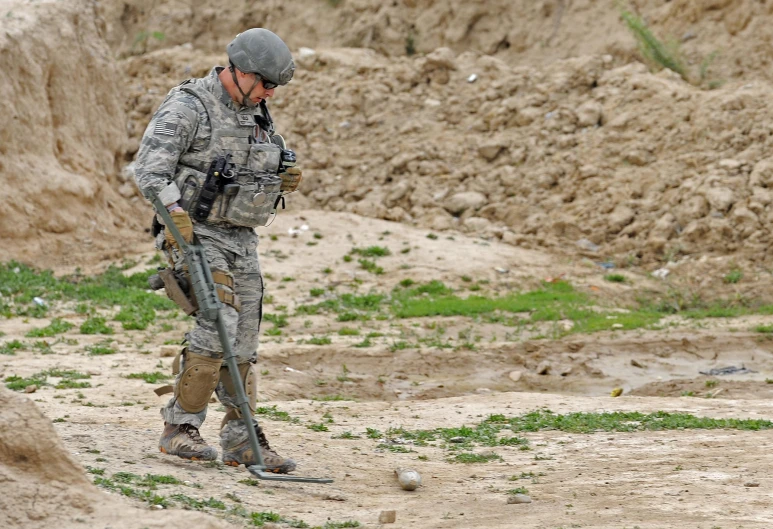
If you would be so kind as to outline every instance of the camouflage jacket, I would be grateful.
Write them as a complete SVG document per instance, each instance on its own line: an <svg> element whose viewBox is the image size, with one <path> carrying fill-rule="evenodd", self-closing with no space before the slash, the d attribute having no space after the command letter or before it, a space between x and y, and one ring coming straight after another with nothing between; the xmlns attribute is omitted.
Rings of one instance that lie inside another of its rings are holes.
<svg viewBox="0 0 773 529"><path fill-rule="evenodd" d="M151 188L159 193L173 181L181 155L186 153L199 151L205 149L211 137L213 125L203 104L196 96L185 91L173 89L154 114L144 133L135 162L135 181L142 194L148 199ZM227 249L240 255L245 255L248 249L254 249L257 243L257 236L252 228L216 226L203 221L194 225L194 231L200 237L217 241ZM218 77L224 67L214 67L202 81L202 85L229 107L237 111L242 107L231 98Z"/></svg>

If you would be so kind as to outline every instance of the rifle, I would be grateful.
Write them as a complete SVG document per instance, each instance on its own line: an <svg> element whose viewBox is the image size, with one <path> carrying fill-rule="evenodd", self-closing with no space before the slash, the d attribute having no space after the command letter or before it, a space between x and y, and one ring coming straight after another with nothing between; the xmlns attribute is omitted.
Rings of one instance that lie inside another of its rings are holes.
<svg viewBox="0 0 773 529"><path fill-rule="evenodd" d="M166 208L155 192L151 189L150 193L154 207L174 237L182 253L190 275L190 288L193 292L198 306L197 312L199 317L215 322L219 337L223 350L224 358L236 392L236 401L246 426L252 451L256 456L257 464L247 467L248 471L260 479L269 480L316 483L332 483L333 479L279 475L267 472L260 448L255 427L258 423L252 414L239 372L236 357L232 350L221 312L223 305L218 297L215 284L206 258L203 246L198 243L195 237L191 244L186 243Z"/></svg>

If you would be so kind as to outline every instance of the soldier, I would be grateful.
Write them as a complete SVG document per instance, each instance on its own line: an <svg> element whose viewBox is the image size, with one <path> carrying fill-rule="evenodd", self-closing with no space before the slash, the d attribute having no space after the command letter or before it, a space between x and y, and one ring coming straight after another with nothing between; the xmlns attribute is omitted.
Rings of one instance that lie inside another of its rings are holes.
<svg viewBox="0 0 773 529"><path fill-rule="evenodd" d="M239 34L227 47L229 67L214 67L207 77L188 80L171 90L152 118L144 134L135 165L135 181L146 199L151 189L157 193L188 243L195 235L204 249L223 306L222 313L251 409L255 411L257 399L255 366L262 310L263 284L257 253L258 236L253 228L265 225L283 195L297 189L302 173L293 163L282 163L288 159L283 138L276 133L266 103L278 86L288 84L296 69L289 49L279 37L267 29L253 28ZM158 446L162 452L193 460L216 460L218 451L203 440L199 433L213 391L227 409L219 431L223 463L234 466L256 464L245 425L235 401L236 394L224 358L215 323L198 318L192 331L186 334L188 345L181 350L172 399L160 410L166 424ZM272 451L260 427L256 426L263 459L268 471L286 473L295 470L295 462ZM170 231L157 228L156 247L164 251L177 270L184 273L182 256ZM216 194L203 192L212 161L233 164L219 176Z"/></svg>

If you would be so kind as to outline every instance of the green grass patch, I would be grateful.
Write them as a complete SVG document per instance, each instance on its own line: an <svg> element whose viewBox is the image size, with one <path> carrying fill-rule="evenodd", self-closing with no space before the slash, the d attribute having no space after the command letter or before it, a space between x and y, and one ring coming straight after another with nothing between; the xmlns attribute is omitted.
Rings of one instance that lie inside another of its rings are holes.
<svg viewBox="0 0 773 529"><path fill-rule="evenodd" d="M357 329L347 327L343 327L336 332L341 336L359 336L361 332Z"/></svg>
<svg viewBox="0 0 773 529"><path fill-rule="evenodd" d="M265 313L263 315L263 319L270 322L274 323L275 327L278 328L285 327L289 324L288 319L288 315L283 313L281 314L277 314Z"/></svg>
<svg viewBox="0 0 773 529"><path fill-rule="evenodd" d="M288 413L284 411L278 410L276 405L266 407L258 407L255 412L255 414L266 418L272 420L297 423L300 422L298 418L293 417Z"/></svg>
<svg viewBox="0 0 773 529"><path fill-rule="evenodd" d="M254 512L250 513L250 522L253 526L257 526L259 527L264 526L268 522L272 523L276 523L282 521L281 515L273 512L269 511L267 512Z"/></svg>
<svg viewBox="0 0 773 529"><path fill-rule="evenodd" d="M85 347L87 351L90 356L94 356L109 355L114 354L118 352L107 344L100 343Z"/></svg>
<svg viewBox="0 0 773 529"><path fill-rule="evenodd" d="M371 273L376 275L380 275L384 273L383 267L377 265L374 261L367 259L358 259L358 262L361 268Z"/></svg>
<svg viewBox="0 0 773 529"><path fill-rule="evenodd" d="M365 248L353 248L350 253L359 255L366 258L375 258L387 256L391 255L391 251L387 247L375 246L370 246Z"/></svg>
<svg viewBox="0 0 773 529"><path fill-rule="evenodd" d="M156 319L156 314L153 308L141 306L137 307L129 306L125 306L119 311L113 320L121 322L123 330L144 330Z"/></svg>
<svg viewBox="0 0 773 529"><path fill-rule="evenodd" d="M80 327L80 334L104 334L108 335L113 334L114 330L106 324L105 318L97 316L88 318Z"/></svg>
<svg viewBox="0 0 773 529"><path fill-rule="evenodd" d="M754 331L760 333L769 334L773 333L773 325L759 325L754 328Z"/></svg>
<svg viewBox="0 0 773 529"><path fill-rule="evenodd" d="M519 487L512 489L508 489L507 494L511 495L522 494L526 495L530 493L529 492L527 488L523 487Z"/></svg>
<svg viewBox="0 0 773 529"><path fill-rule="evenodd" d="M743 272L739 269L733 269L724 276L723 281L729 284L735 284L739 282L743 277Z"/></svg>
<svg viewBox="0 0 773 529"><path fill-rule="evenodd" d="M77 389L88 388L92 385L88 382L78 382L73 380L65 379L55 385L55 389Z"/></svg>
<svg viewBox="0 0 773 529"><path fill-rule="evenodd" d="M54 318L49 325L43 328L38 328L28 331L25 336L34 338L41 337L51 337L65 332L75 327L72 323L62 320L59 318Z"/></svg>
<svg viewBox="0 0 773 529"><path fill-rule="evenodd" d="M5 355L15 355L15 351L25 348L25 344L18 340L14 340L7 342L0 345L0 354Z"/></svg>
<svg viewBox="0 0 773 529"><path fill-rule="evenodd" d="M493 453L475 454L476 453L463 452L465 453L460 453L448 459L449 462L461 463L465 464L484 463L495 461L503 461L503 458L497 454Z"/></svg>
<svg viewBox="0 0 773 529"><path fill-rule="evenodd" d="M40 271L17 262L12 261L0 265L0 314L9 317L15 316L44 317L51 302L66 301L87 302L103 308L122 307L146 307L158 310L176 310L174 303L167 298L148 291L147 278L157 271L153 269L127 276L123 275L121 268L117 266L110 266L104 273L94 276L84 276L78 272L59 278L55 277L51 271ZM35 296L47 300L48 305L39 305L34 302Z"/></svg>
<svg viewBox="0 0 773 529"><path fill-rule="evenodd" d="M39 388L47 384L45 374L39 373L26 378L25 378L14 375L8 376L3 380L7 388L16 391L22 391L27 387L31 385L35 385Z"/></svg>
<svg viewBox="0 0 773 529"><path fill-rule="evenodd" d="M624 283L626 282L626 278L624 275L620 274L608 274L604 276L605 281L620 283Z"/></svg>
<svg viewBox="0 0 773 529"><path fill-rule="evenodd" d="M313 337L306 340L303 342L308 344L317 345L328 345L332 343L331 337L327 336L320 337Z"/></svg>
<svg viewBox="0 0 773 529"><path fill-rule="evenodd" d="M226 508L225 504L221 501L211 497L206 500L199 500L180 493L169 496L171 499L179 503L185 510L195 510L200 511L209 508L219 510L225 510Z"/></svg>
<svg viewBox="0 0 773 529"><path fill-rule="evenodd" d="M141 372L139 373L132 373L126 376L126 378L131 379L139 379L143 380L148 383L153 384L163 381L168 380L170 376L160 372Z"/></svg>

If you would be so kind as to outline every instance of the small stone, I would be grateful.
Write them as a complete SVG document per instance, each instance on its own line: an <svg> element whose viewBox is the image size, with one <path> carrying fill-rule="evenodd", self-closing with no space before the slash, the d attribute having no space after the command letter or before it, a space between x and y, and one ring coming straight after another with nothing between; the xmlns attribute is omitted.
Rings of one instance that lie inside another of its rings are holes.
<svg viewBox="0 0 773 529"><path fill-rule="evenodd" d="M615 388L610 392L611 397L618 397L623 394L623 389L621 388Z"/></svg>
<svg viewBox="0 0 773 529"><path fill-rule="evenodd" d="M517 382L521 379L522 375L522 373L523 372L515 370L517 371L512 371L509 373L509 377L513 382Z"/></svg>
<svg viewBox="0 0 773 529"><path fill-rule="evenodd" d="M746 487L759 487L760 485L760 483L756 482L748 482L743 485Z"/></svg>
<svg viewBox="0 0 773 529"><path fill-rule="evenodd" d="M632 366L640 368L645 368L646 366L638 361L634 359L631 359L631 362L630 362Z"/></svg>
<svg viewBox="0 0 773 529"><path fill-rule="evenodd" d="M584 238L576 241L576 245L580 248L587 251L596 252L599 250L599 246L587 239Z"/></svg>
<svg viewBox="0 0 773 529"><path fill-rule="evenodd" d="M24 392L27 393L32 393L36 392L37 388L37 386L33 384L26 387L25 388Z"/></svg>
<svg viewBox="0 0 773 529"><path fill-rule="evenodd" d="M396 519L396 510L390 510L388 511L381 511L379 517L379 523L384 524L391 523L395 523Z"/></svg>
<svg viewBox="0 0 773 529"><path fill-rule="evenodd" d="M523 504L532 503L532 499L528 495L524 494L515 494L510 496L509 496L507 500L507 504Z"/></svg>
<svg viewBox="0 0 773 529"><path fill-rule="evenodd" d="M465 437L453 437L449 439L449 442L454 443L464 443L466 439Z"/></svg>
<svg viewBox="0 0 773 529"><path fill-rule="evenodd" d="M538 366L536 372L540 375L548 375L551 369L551 365L550 362L546 361L542 361Z"/></svg>
<svg viewBox="0 0 773 529"><path fill-rule="evenodd" d="M159 357L175 357L180 350L180 346L174 345L163 345L159 347Z"/></svg>
<svg viewBox="0 0 773 529"><path fill-rule="evenodd" d="M408 468L396 468L395 474L401 487L403 490L412 491L421 486L421 475L415 470Z"/></svg>

